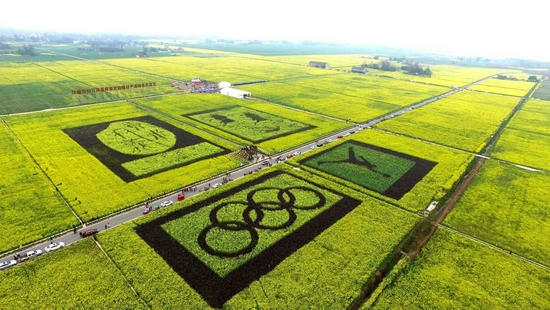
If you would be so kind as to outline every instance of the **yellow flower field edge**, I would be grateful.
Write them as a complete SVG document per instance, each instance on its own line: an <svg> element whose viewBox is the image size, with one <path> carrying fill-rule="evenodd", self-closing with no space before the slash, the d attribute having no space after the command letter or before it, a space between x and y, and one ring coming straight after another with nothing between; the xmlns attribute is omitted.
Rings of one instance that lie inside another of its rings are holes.
<svg viewBox="0 0 550 310"><path fill-rule="evenodd" d="M385 203L302 171L298 171L283 165L278 165L204 193L197 197L177 204L172 209L164 209L145 218L121 226L98 236L99 241L136 289L138 293L151 307L170 308L183 303L192 308L210 308L204 299L185 281L134 231L141 226L193 207L196 203L210 199L276 171L302 178L313 184L321 184L337 193L360 199L362 203L315 238L285 259L271 271L252 282L223 305L224 308L300 308L307 307L330 308L343 308L349 306L358 295L364 283L375 273L418 220L416 216L402 211Z"/></svg>
<svg viewBox="0 0 550 310"><path fill-rule="evenodd" d="M550 302L547 297L550 293L550 288L547 284L550 280L550 271L524 262L518 258L511 256L506 252L497 250L442 229L438 229L426 247L411 265L405 269L401 275L378 296L371 309L420 308L441 308L454 309L477 308L487 309L506 308L522 309L533 308L542 309L550 307Z"/></svg>
<svg viewBox="0 0 550 310"><path fill-rule="evenodd" d="M530 171L489 159L484 165L452 211L447 217L444 224L452 228L531 259L550 266L550 249L546 246L550 241L550 212L547 207L547 203L550 199L550 194L547 190L550 178L547 174Z"/></svg>
<svg viewBox="0 0 550 310"><path fill-rule="evenodd" d="M79 126L124 120L131 118L147 116L146 112L136 108L128 103L105 104L76 109L9 117L5 120L72 207L85 222L146 200L149 196L157 196L169 191L178 189L218 174L222 174L239 166L242 161L229 154L198 161L191 164L132 181L126 182L64 132L63 129L79 127ZM235 145L208 135L201 131L165 118L161 115L152 115L156 119L231 150L238 149Z"/></svg>
<svg viewBox="0 0 550 310"><path fill-rule="evenodd" d="M4 271L0 271L0 292L1 308L10 309L28 308L35 309L146 309L144 305L131 290L122 275L90 238L48 254L33 259Z"/></svg>
<svg viewBox="0 0 550 310"><path fill-rule="evenodd" d="M479 152L483 149L491 136L519 102L519 98L468 91L462 91L450 96L386 121L379 123L376 127L387 130L468 151Z"/></svg>
<svg viewBox="0 0 550 310"><path fill-rule="evenodd" d="M0 254L17 247L52 235L79 223L51 184L16 140L10 131L0 121L0 156L2 160L0 167L2 174L0 181L0 195L2 199L0 203L0 249Z"/></svg>
<svg viewBox="0 0 550 310"><path fill-rule="evenodd" d="M491 154L492 156L519 164L546 170L550 170L550 164L547 157L550 156L550 101L534 100L529 100L523 107L512 119L500 136Z"/></svg>
<svg viewBox="0 0 550 310"><path fill-rule="evenodd" d="M466 171L474 156L463 152L455 151L443 147L427 144L414 139L382 132L374 129L367 129L338 140L316 149L303 155L306 159L324 151L328 148L333 148L346 141L353 140L374 145L379 147L425 159L437 163L431 171L407 193L398 200L390 198L361 186L299 163L304 157L297 161L292 158L288 163L292 165L319 175L332 181L362 192L410 211L415 212L426 209L430 202L436 200L442 200Z"/></svg>

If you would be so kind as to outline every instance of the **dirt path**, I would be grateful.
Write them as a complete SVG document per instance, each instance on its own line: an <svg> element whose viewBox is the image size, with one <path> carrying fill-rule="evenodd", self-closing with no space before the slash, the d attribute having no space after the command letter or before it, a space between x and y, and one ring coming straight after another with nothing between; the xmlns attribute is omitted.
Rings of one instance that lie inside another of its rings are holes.
<svg viewBox="0 0 550 310"><path fill-rule="evenodd" d="M425 219L419 226L428 226L421 235L416 237L414 241L411 243L406 256L411 260L415 259L416 257L431 238L439 225L444 221L446 217L454 207L479 171L487 159L485 158L477 158L474 166L471 170L460 183L450 198L446 202L444 206L435 214Z"/></svg>

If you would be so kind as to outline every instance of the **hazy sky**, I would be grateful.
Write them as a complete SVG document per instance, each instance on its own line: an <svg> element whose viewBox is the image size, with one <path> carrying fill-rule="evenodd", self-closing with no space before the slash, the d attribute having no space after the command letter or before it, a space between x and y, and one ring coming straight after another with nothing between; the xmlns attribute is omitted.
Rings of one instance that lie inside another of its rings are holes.
<svg viewBox="0 0 550 310"><path fill-rule="evenodd" d="M469 56L498 57L517 57L550 60L546 47L550 46L545 35L544 24L548 18L547 8L550 2L541 0L512 1L474 0L447 1L443 0L399 0L369 1L365 0L307 1L292 0L262 1L235 0L225 1L216 0L142 1L111 0L81 1L50 0L12 0L1 3L0 27L29 28L47 31L63 31L92 33L105 32L151 35L205 35L233 39L321 40L348 43L364 43L397 47L408 47L430 51Z"/></svg>

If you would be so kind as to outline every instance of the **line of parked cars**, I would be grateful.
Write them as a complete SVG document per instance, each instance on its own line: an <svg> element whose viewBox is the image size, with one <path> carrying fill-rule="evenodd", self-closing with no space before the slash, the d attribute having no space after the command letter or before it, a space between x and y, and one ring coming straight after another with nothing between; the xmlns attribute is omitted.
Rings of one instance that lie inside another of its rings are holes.
<svg viewBox="0 0 550 310"><path fill-rule="evenodd" d="M167 200L158 205L146 206L144 209L143 213L144 215L156 210L160 209L162 207L166 207L172 205L174 202L171 200Z"/></svg>
<svg viewBox="0 0 550 310"><path fill-rule="evenodd" d="M40 250L32 250L22 255L18 254L14 255L15 259L0 263L0 270L6 269L15 265L18 263L23 262L43 254L44 253ZM57 250L64 247L66 243L62 242L55 242L57 243L52 243L45 247L45 252L48 252Z"/></svg>

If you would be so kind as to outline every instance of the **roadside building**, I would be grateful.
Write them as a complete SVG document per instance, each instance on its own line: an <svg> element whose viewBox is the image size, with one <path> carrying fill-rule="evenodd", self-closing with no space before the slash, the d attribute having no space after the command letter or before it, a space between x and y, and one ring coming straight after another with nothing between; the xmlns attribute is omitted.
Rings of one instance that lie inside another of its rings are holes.
<svg viewBox="0 0 550 310"><path fill-rule="evenodd" d="M366 67L358 66L352 66L351 72L354 73L367 74L368 72L367 68Z"/></svg>
<svg viewBox="0 0 550 310"><path fill-rule="evenodd" d="M242 99L249 98L251 97L251 93L237 89L229 87L224 88L220 89L220 94Z"/></svg>
<svg viewBox="0 0 550 310"><path fill-rule="evenodd" d="M330 68L329 64L325 62L311 61L310 60L309 65L310 67L326 69L330 69Z"/></svg>

